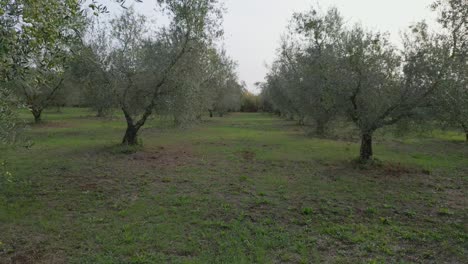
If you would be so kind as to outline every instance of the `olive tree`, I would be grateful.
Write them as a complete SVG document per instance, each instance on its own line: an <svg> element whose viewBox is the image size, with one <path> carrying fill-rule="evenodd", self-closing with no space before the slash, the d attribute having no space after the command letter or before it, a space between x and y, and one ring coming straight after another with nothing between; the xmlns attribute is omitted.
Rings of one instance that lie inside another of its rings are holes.
<svg viewBox="0 0 468 264"><path fill-rule="evenodd" d="M53 62L49 60L51 56L43 56L39 60L38 54L45 51L49 53L53 53L65 42L76 36L74 33L80 27L76 19L82 15L81 1L60 1L56 0L44 1L16 0L0 0L0 88L2 91L2 95L8 94L12 95L12 90L17 90L21 87L16 81L23 80L29 70L34 71L38 66L43 68L48 67L54 68ZM13 119L14 109L18 104L10 101L11 96L1 96L0 99L2 107L1 113L0 122L4 124L11 123ZM31 74L25 78L30 80ZM15 124L11 124L7 127L13 127ZM14 80L16 85L11 85ZM13 93L19 94L18 90ZM35 63L32 63L34 57Z"/></svg>
<svg viewBox="0 0 468 264"><path fill-rule="evenodd" d="M174 69L172 76L168 81L164 92L163 98L168 104L166 109L163 109L163 113L173 117L176 125L185 125L202 120L203 113L215 111L221 115L228 111L238 108L240 101L241 88L235 72L235 63L226 55L224 51L218 49L213 45L198 41L192 43L190 47L190 52L185 55Z"/></svg>
<svg viewBox="0 0 468 264"><path fill-rule="evenodd" d="M468 74L466 66L460 67L454 67L452 64L451 73L458 76L455 78L451 78L445 81L443 85L444 89L438 93L434 103L435 105L437 116L445 123L452 124L460 127L465 134L466 142L468 142L468 85L467 78Z"/></svg>
<svg viewBox="0 0 468 264"><path fill-rule="evenodd" d="M95 19L89 21L87 30L85 34L84 40L79 49L75 52L73 60L69 63L69 67L67 73L71 77L67 79L75 86L81 87L79 92L82 102L96 112L96 117L103 117L109 114L113 108L117 106L115 94L115 90L112 73L109 70L109 51L112 49L107 27L102 25L99 20Z"/></svg>
<svg viewBox="0 0 468 264"><path fill-rule="evenodd" d="M48 83L45 88L36 85L35 80L40 79L41 84L58 70L57 62L69 58L69 53L63 52L70 43L78 40L83 27L83 19L89 9L96 15L109 10L98 0L87 1L81 0L72 1L54 0L41 1L29 0L0 0L0 88L3 92L7 89L21 90L24 85L10 85L9 82L21 80L34 82L26 85L28 90L44 88L42 92L34 92L32 97L36 97L38 93L49 102L49 98L53 98L56 93L53 83ZM0 100L4 110L6 106L17 105L6 102L11 98L3 95ZM123 6L127 0L113 0ZM48 53L47 57L42 55L43 52ZM22 79L27 72L28 78ZM41 79L41 74L48 75ZM49 91L52 96L45 96ZM21 93L15 90L16 95ZM34 73L28 73L30 69ZM31 77L35 74L40 76ZM1 119L2 123L7 120Z"/></svg>
<svg viewBox="0 0 468 264"><path fill-rule="evenodd" d="M219 63L218 51L215 48L208 46L201 42L191 44L191 51L182 58L179 66L175 68L175 78L171 79L172 86L177 87L177 89L172 89L171 97L171 113L174 118L175 124L179 126L184 125L201 120L202 116L208 109L213 100L215 91L218 87L215 83L220 76L218 67L222 67Z"/></svg>
<svg viewBox="0 0 468 264"><path fill-rule="evenodd" d="M301 110L304 116L313 120L315 124L317 134L324 135L329 122L335 118L338 113L338 109L339 99L335 96L342 83L342 78L338 61L340 56L343 34L343 19L336 8L331 8L324 15L313 9L309 12L295 15L294 22L294 32L302 40L298 46L298 50L291 55L288 55L288 51L284 50L285 55L298 73L300 80L297 91L302 105Z"/></svg>
<svg viewBox="0 0 468 264"><path fill-rule="evenodd" d="M241 104L241 99L243 87L239 82L235 76L230 76L225 80L223 84L219 86L216 95L212 109L221 117L225 114L229 112L236 111L240 110ZM210 111L211 117L213 112Z"/></svg>
<svg viewBox="0 0 468 264"><path fill-rule="evenodd" d="M212 117L215 112L221 117L227 112L232 111L239 110L240 106L240 101L242 90L242 86L239 81L235 71L237 65L223 52L217 52L213 49L212 55L212 59L209 64L210 66L208 70L209 73L207 78L203 81L203 85L207 88L208 94L206 96L209 101L207 109Z"/></svg>
<svg viewBox="0 0 468 264"><path fill-rule="evenodd" d="M325 14L319 13L315 8L307 12L294 14L288 34L284 39L277 59L273 65L271 73L267 78L267 85L263 88L271 90L263 94L269 95L271 103L282 113L299 120L301 124L309 120L315 124L317 134L323 135L329 122L333 120L339 112L337 92L341 84L342 78L338 61L340 56L344 31L343 20L336 8L331 8Z"/></svg>
<svg viewBox="0 0 468 264"><path fill-rule="evenodd" d="M64 78L63 76L64 72L63 65L58 65L55 67L51 67L48 65L41 64L36 62L42 58L31 60L31 64L33 68L25 73L22 79L17 81L18 90L17 91L19 96L33 115L35 123L41 122L41 117L43 110L49 106L52 103L62 86ZM36 56L42 57L42 54Z"/></svg>
<svg viewBox="0 0 468 264"><path fill-rule="evenodd" d="M221 14L216 1L208 0L168 0L166 1L158 1L171 19L170 25L162 29L154 36L145 36L145 30L141 27L146 22L144 18L135 14L131 9L126 10L123 15L112 22L113 49L110 54L109 67L115 84L118 102L127 122L127 128L122 143L126 145L134 145L138 143L137 133L143 127L147 120L160 105L164 103L164 98L173 95L187 87L196 88L198 84L186 81L193 77L187 67L195 66L186 59L198 51L199 44L210 45L214 37L220 36L219 25ZM186 97L182 97L184 100L178 109L186 109L183 103L187 102Z"/></svg>
<svg viewBox="0 0 468 264"><path fill-rule="evenodd" d="M10 55L20 59L13 64L16 73L14 80L16 93L22 100L33 114L35 122L41 121L41 113L54 99L62 85L63 80L62 76L66 62L71 56L70 51L73 45L79 38L79 34L82 24L82 11L79 2L48 1L44 6L33 1L20 1L12 4L7 12L15 15L16 22L15 27L19 27L16 37L19 44L16 55L14 51Z"/></svg>
<svg viewBox="0 0 468 264"><path fill-rule="evenodd" d="M267 74L265 83L260 85L262 89L262 96L272 104L275 109L282 115L290 119L298 118L300 120L304 120L304 111L300 108L305 105L298 102L302 100L301 94L296 91L302 88L300 84L301 80L301 76L297 74L298 72L293 68L290 57L282 56L286 53L283 52L277 60L273 64L269 74Z"/></svg>
<svg viewBox="0 0 468 264"><path fill-rule="evenodd" d="M405 99L403 94L405 89L400 88L400 77L399 73L400 59L395 49L384 36L364 31L361 27L357 26L346 34L342 66L346 71L345 75L349 81L349 85L346 90L342 91L344 97L348 98L345 108L345 112L360 130L361 140L360 159L364 161L368 160L373 156L372 141L374 132L382 126L395 122L394 116L409 114L406 110L398 108L399 104L404 105L401 100Z"/></svg>
<svg viewBox="0 0 468 264"><path fill-rule="evenodd" d="M308 116L316 120L318 130L336 115L341 114L348 118L359 128L361 141L360 161L370 161L373 156L373 134L383 127L396 124L403 120L414 118L418 112L438 101L438 105L453 106L452 110L443 109L444 115L452 111L459 121L464 115L466 92L466 26L466 9L460 1L454 0L436 3L435 7L443 6L440 20L449 33L431 33L425 23L419 23L412 27L410 32L405 34L403 39L404 49L400 50L390 43L388 35L364 30L359 24L351 28L344 25L343 20L335 9L330 10L323 16L314 11L295 15L295 32L282 47L281 52L262 86L263 90L262 95L269 99L275 109L299 117Z"/></svg>
<svg viewBox="0 0 468 264"><path fill-rule="evenodd" d="M468 143L468 85L467 81L468 75L467 59L468 47L468 2L461 0L447 0L443 1L437 1L431 6L438 14L438 21L443 28L442 37L450 52L451 59L447 68L449 72L446 79L444 79L442 84L443 88L434 96L434 103L438 117L443 121L447 123L456 125L462 128L466 136L466 140Z"/></svg>
<svg viewBox="0 0 468 264"><path fill-rule="evenodd" d="M439 8L441 14L439 20L446 32L431 33L426 23L422 22L411 27L411 32L406 34L403 41L404 49L401 53L401 59L396 55L394 49L385 38L380 35L365 34L362 29L356 29L350 32L346 38L346 56L342 64L346 67L346 72L352 77L353 83L346 96L349 97L347 112L360 129L361 133L361 144L360 159L366 161L372 158L372 136L375 130L388 125L392 125L404 119L414 117L418 110L431 105L433 98L438 98L446 108L442 110L445 114L450 113L459 122L466 118L466 93L466 53L467 37L466 30L467 6L466 1L451 0L449 1L437 1L432 7Z"/></svg>
<svg viewBox="0 0 468 264"><path fill-rule="evenodd" d="M80 87L80 98L84 105L91 108L92 110L96 112L96 117L104 117L110 114L113 108L117 106L114 87L108 72L99 66L101 64L94 63L92 62L100 58L95 54L93 50L88 47L84 47L82 51L79 53L78 58L73 61L70 66L72 85Z"/></svg>

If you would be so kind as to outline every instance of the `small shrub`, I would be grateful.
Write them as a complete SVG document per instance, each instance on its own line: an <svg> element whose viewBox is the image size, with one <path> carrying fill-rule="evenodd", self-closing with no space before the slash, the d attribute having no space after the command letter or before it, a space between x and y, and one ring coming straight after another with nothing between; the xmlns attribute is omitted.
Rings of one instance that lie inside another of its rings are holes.
<svg viewBox="0 0 468 264"><path fill-rule="evenodd" d="M306 208L302 208L302 214L305 215L309 215L313 214L313 209L308 207L304 207Z"/></svg>

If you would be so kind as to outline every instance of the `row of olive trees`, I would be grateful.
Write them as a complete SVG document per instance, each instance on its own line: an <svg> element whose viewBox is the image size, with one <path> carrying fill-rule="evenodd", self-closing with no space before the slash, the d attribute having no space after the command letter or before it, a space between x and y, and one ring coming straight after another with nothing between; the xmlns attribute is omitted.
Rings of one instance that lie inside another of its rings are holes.
<svg viewBox="0 0 468 264"><path fill-rule="evenodd" d="M79 87L87 105L92 106L101 117L116 106L123 111L127 125L123 143L133 145L138 143L137 133L154 112L173 116L175 121L180 124L200 119L204 110L221 114L239 108L242 89L235 71L236 65L225 53L216 48L216 42L222 35L222 9L216 0L156 0L162 12L169 17L170 23L159 27L158 32L149 32L145 17L135 13L132 8L125 9L122 15L101 26L89 21L83 1L49 1L44 6L31 1L1 1L5 11L1 13L2 35L10 37L2 39L2 86L2 95L0 111L2 138L11 137L9 130L14 127L12 105L21 103L30 110L36 122L40 122L43 110L56 103L59 97L68 92L64 87L69 86ZM93 1L90 7L97 13L106 11L106 7ZM120 4L126 1L116 0Z"/></svg>
<svg viewBox="0 0 468 264"><path fill-rule="evenodd" d="M365 162L373 157L372 141L374 132L383 127L395 124L403 120L413 118L430 108L445 120L456 122L468 132L467 91L466 75L467 31L468 3L459 0L437 2L432 7L440 12L440 22L444 28L442 32L430 33L425 23L420 23L412 27L410 32L403 36L404 49L399 50L389 41L387 35L365 30L359 25L348 27L336 9L332 8L326 14L321 14L314 10L294 16L291 31L283 43L279 54L262 86L264 99L272 105L274 109L291 118L297 118L301 122L306 119L314 122L318 134L324 134L328 124L338 117L344 117L353 122L360 131L361 140L360 159Z"/></svg>
<svg viewBox="0 0 468 264"><path fill-rule="evenodd" d="M15 95L19 93L25 94L40 83L46 85L50 88L53 84L49 83L50 74L41 74L49 72L60 72L60 62L66 59L67 55L65 48L75 41L82 24L79 18L84 14L80 1L64 1L52 0L48 1L12 0L0 0L0 138L2 142L10 142L15 140L17 132L20 126L15 114L19 105L34 106L41 95L28 96L23 102L18 102ZM30 85L19 85L27 80ZM51 100L46 96L45 100ZM37 108L33 111L37 114ZM32 112L35 107L31 107Z"/></svg>
<svg viewBox="0 0 468 264"><path fill-rule="evenodd" d="M27 107L34 116L36 122L40 122L43 109L47 107L55 100L63 85L65 69L81 39L81 35L85 27L86 17L90 10L95 16L100 13L107 12L107 8L97 0L86 1L82 0L73 1L51 0L45 1L23 0L0 0L0 106L1 138L15 138L15 129L4 129L18 127L18 121L15 117L16 109L20 107ZM123 6L126 0L113 0Z"/></svg>
<svg viewBox="0 0 468 264"><path fill-rule="evenodd" d="M223 113L229 110L235 110L239 104L241 87L235 73L235 64L226 55L215 48L215 42L221 35L220 21L222 16L215 1L200 0L198 1L173 1L164 7L173 21L155 33L147 32L145 17L137 14L132 8L126 9L120 17L113 19L110 23L110 29L96 27L90 32L84 48L72 63L72 71L78 82L84 83L89 105L93 106L100 115L116 106L122 110L127 126L122 144L134 145L138 143L138 133L153 113L171 115L178 125L199 120L204 112L213 111Z"/></svg>

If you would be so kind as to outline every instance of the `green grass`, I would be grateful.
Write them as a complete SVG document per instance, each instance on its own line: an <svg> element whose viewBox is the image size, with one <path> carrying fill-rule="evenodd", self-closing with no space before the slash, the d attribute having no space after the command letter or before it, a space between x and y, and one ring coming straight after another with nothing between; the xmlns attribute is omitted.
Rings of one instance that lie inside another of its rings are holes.
<svg viewBox="0 0 468 264"><path fill-rule="evenodd" d="M424 137L413 135L397 138L379 135L376 139L375 154L382 161L379 167L360 169L352 161L358 153L358 142L307 137L301 127L266 114L233 114L224 118L208 119L200 125L185 129L172 128L166 120L152 119L141 133L143 148L130 150L118 146L126 126L120 115L110 119L95 119L87 109L67 109L62 113L44 112L44 124L31 126L26 135L35 143L30 149L2 147L0 159L7 160L6 168L13 173L12 179L0 179L0 263L322 263L468 263L467 202L468 148L460 133L439 131ZM31 117L25 112L20 115L29 121Z"/></svg>

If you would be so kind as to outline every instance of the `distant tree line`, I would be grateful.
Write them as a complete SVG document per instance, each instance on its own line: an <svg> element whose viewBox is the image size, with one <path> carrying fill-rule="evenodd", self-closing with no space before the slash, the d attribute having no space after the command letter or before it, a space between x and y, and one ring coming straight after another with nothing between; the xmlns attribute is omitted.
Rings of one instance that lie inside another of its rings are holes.
<svg viewBox="0 0 468 264"><path fill-rule="evenodd" d="M438 21L443 30L436 33L431 31L424 21L410 27L410 31L403 35L403 49L399 49L389 41L387 34L366 30L361 25L348 26L335 7L323 13L313 9L307 12L295 14L292 20L290 30L282 42L279 53L268 74L265 82L260 85L262 89L261 97L266 109L292 119L314 125L317 135L324 135L332 121L339 119L349 120L359 129L361 141L360 156L361 162L371 160L373 156L373 135L378 129L410 120L437 120L457 126L465 132L468 142L468 88L467 84L468 18L468 2L464 0L435 1L431 8L438 13Z"/></svg>

